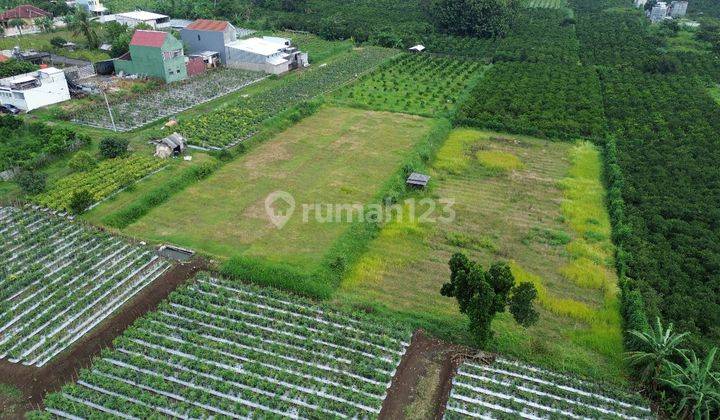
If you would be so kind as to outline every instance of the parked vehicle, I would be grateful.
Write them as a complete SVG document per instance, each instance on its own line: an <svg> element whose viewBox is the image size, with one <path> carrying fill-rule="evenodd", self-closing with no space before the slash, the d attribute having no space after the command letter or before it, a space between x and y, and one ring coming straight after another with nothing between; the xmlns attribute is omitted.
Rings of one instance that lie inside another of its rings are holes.
<svg viewBox="0 0 720 420"><path fill-rule="evenodd" d="M13 105L9 104L4 104L0 105L0 113L5 114L9 114L16 115L21 114L22 110Z"/></svg>

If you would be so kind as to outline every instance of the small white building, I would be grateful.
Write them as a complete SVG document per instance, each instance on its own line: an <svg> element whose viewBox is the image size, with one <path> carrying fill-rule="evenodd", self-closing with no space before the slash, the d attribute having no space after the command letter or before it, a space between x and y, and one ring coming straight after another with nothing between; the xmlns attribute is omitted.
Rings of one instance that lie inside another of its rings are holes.
<svg viewBox="0 0 720 420"><path fill-rule="evenodd" d="M687 13L688 1L671 1L669 15L674 18L679 18L684 17Z"/></svg>
<svg viewBox="0 0 720 420"><path fill-rule="evenodd" d="M650 12L650 20L653 22L658 22L664 20L668 13L668 8L667 3L663 2L657 2L653 7Z"/></svg>
<svg viewBox="0 0 720 420"><path fill-rule="evenodd" d="M419 44L409 48L410 53L411 52L415 52L417 53L422 52L426 49L424 45Z"/></svg>
<svg viewBox="0 0 720 420"><path fill-rule="evenodd" d="M74 7L81 7L87 11L91 16L101 16L107 13L108 9L102 4L101 0L76 0L72 3L74 3Z"/></svg>
<svg viewBox="0 0 720 420"><path fill-rule="evenodd" d="M638 8L644 8L646 3L647 3L647 0L635 0L634 3L635 7Z"/></svg>
<svg viewBox="0 0 720 420"><path fill-rule="evenodd" d="M255 71L263 71L270 74L281 74L295 68L308 66L308 55L294 48L289 39L266 36L262 38L255 37L236 41L226 44L227 67L238 68Z"/></svg>
<svg viewBox="0 0 720 420"><path fill-rule="evenodd" d="M155 30L170 28L170 17L165 15L139 10L130 12L102 16L100 19L101 24L113 21L126 25L132 28L141 23L145 23Z"/></svg>
<svg viewBox="0 0 720 420"><path fill-rule="evenodd" d="M2 79L0 79L0 103L13 105L25 111L29 111L46 106L70 100L71 98L65 74L62 70L52 67L25 74Z"/></svg>

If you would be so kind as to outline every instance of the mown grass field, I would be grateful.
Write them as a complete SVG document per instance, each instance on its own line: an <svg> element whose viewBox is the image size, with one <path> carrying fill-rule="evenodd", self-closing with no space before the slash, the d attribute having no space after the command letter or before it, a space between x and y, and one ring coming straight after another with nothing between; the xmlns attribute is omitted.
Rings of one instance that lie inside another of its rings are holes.
<svg viewBox="0 0 720 420"><path fill-rule="evenodd" d="M303 223L301 203L366 203L371 200L389 176L394 173L409 150L430 129L431 121L421 117L341 108L325 108L290 129L259 145L247 154L227 164L205 181L193 185L126 229L127 233L154 241L167 241L191 248L215 257L226 258L240 255L289 264L302 270L312 270L322 259L329 247L348 227L347 223L318 223L311 217L309 223ZM279 190L291 193L297 204L294 215L282 229L278 229L270 222L265 206L267 195Z"/></svg>
<svg viewBox="0 0 720 420"><path fill-rule="evenodd" d="M453 132L439 152L433 166L430 197L455 199L456 219L450 224L421 224L407 221L394 222L386 226L354 269L344 280L335 299L349 303L381 307L451 339L463 340L465 318L459 314L455 300L440 296L440 286L449 279L448 259L460 250L487 267L494 260L509 260L517 280L534 282L539 291L538 308L541 314L540 323L526 330L517 326L506 313L493 323L496 336L491 345L492 350L544 365L599 378L621 381L623 370L620 322L617 306L609 223L603 203L604 192L600 179L600 159L598 151L591 145L544 141L526 137L462 129Z"/></svg>

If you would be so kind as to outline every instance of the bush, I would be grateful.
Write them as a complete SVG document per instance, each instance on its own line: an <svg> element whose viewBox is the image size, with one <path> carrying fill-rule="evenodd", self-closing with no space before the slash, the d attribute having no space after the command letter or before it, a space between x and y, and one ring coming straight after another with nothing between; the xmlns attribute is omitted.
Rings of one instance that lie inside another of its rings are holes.
<svg viewBox="0 0 720 420"><path fill-rule="evenodd" d="M45 190L47 177L46 174L40 172L26 171L22 171L16 176L15 180L25 194L32 195L40 194Z"/></svg>
<svg viewBox="0 0 720 420"><path fill-rule="evenodd" d="M50 43L51 45L58 48L62 48L67 42L64 38L58 36L51 38Z"/></svg>
<svg viewBox="0 0 720 420"><path fill-rule="evenodd" d="M80 214L86 211L95 201L93 196L87 189L83 189L74 192L69 203L69 208L73 214Z"/></svg>
<svg viewBox="0 0 720 420"><path fill-rule="evenodd" d="M97 162L89 152L84 151L80 151L73 156L68 163L69 168L76 172L83 172L91 169L96 166Z"/></svg>
<svg viewBox="0 0 720 420"><path fill-rule="evenodd" d="M102 139L100 143L100 155L104 158L115 158L123 155L127 153L129 142L127 139L117 137L113 136L109 136Z"/></svg>

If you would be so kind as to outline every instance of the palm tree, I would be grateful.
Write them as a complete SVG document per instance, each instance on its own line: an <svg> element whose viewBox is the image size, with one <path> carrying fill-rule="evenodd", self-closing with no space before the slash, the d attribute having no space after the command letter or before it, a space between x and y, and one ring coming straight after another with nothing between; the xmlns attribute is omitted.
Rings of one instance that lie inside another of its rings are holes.
<svg viewBox="0 0 720 420"><path fill-rule="evenodd" d="M23 20L18 18L15 18L10 20L9 19L8 24L9 26L17 28L18 31L20 36L22 36L22 27L23 27L25 23Z"/></svg>
<svg viewBox="0 0 720 420"><path fill-rule="evenodd" d="M98 35L96 31L98 24L97 22L92 20L89 14L83 8L78 8L74 15L71 16L67 19L68 29L72 31L75 36L83 35L86 38L89 48L94 49L98 47L100 43Z"/></svg>
<svg viewBox="0 0 720 420"><path fill-rule="evenodd" d="M671 362L669 366L669 374L667 378L660 378L660 381L677 392L680 397L677 407L676 417L682 415L683 419L691 416L696 420L716 418L720 413L720 372L712 370L715 357L718 347L712 349L704 360L699 360L693 350L686 353L682 352L680 354L684 362L684 367Z"/></svg>
<svg viewBox="0 0 720 420"><path fill-rule="evenodd" d="M653 392L656 390L657 382L662 370L674 355L679 352L678 346L685 338L689 333L687 332L679 334L673 332L673 323L669 324L666 330L663 328L661 320L657 316L655 324L649 331L641 331L633 330L629 331L637 340L644 349L627 353L627 359L630 364L640 370L641 378L643 382L651 384Z"/></svg>

